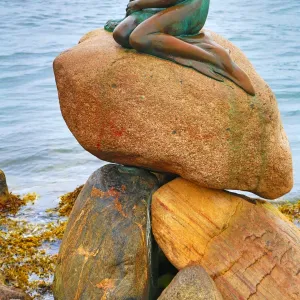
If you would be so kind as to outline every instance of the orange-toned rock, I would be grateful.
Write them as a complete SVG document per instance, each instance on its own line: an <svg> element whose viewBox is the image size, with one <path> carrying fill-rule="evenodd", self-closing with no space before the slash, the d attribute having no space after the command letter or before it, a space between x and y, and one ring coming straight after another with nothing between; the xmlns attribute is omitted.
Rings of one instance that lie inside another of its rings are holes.
<svg viewBox="0 0 300 300"><path fill-rule="evenodd" d="M53 63L62 113L67 125L81 145L88 151L103 160L177 174L202 186L218 189L229 189L246 190L271 199L281 196L289 191L293 186L291 153L285 133L282 126L276 100L272 92L240 50L228 41L212 32L212 37L221 45L229 49L234 60L249 76L256 92L256 97L250 96L235 84L228 81L218 82L195 71L165 60L121 48L113 39L111 34L102 30L97 30L83 37L80 44L58 56Z"/></svg>
<svg viewBox="0 0 300 300"><path fill-rule="evenodd" d="M150 299L151 293L155 293L155 261L155 253L152 242L149 206L152 193L158 188L158 181L154 175L145 170L115 165L106 165L93 173L78 196L70 216L60 249L53 287L54 296L56 300L90 300L95 299L114 300L136 299L134 300Z"/></svg>
<svg viewBox="0 0 300 300"><path fill-rule="evenodd" d="M200 187L183 179L178 178L160 188L153 196L152 211L152 226L154 235L159 245L171 263L179 269L195 264L201 264L214 280L224 299L268 299L272 300L295 299L300 299L300 230L290 222L274 207L269 203L259 200L255 200L227 192L209 189Z"/></svg>

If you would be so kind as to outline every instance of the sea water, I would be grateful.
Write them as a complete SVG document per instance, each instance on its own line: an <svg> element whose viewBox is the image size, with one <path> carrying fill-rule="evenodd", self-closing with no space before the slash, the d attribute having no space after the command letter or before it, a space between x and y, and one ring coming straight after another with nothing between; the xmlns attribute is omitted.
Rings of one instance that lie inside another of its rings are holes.
<svg viewBox="0 0 300 300"><path fill-rule="evenodd" d="M83 34L94 29L102 27L108 19L122 17L128 0L0 0L0 168L5 171L10 189L16 193L36 192L41 196L36 205L25 210L23 214L32 221L49 222L49 216L45 213L45 209L57 206L59 196L85 182L92 172L104 164L104 163L87 152L79 145L66 126L60 112L52 65L54 58L61 52L75 45ZM283 198L291 200L300 196L300 16L300 0L263 0L259 1L237 0L212 0L206 27L211 29L227 38L243 50L260 74L271 87L276 94L283 123L288 136L293 154L295 186L291 192ZM57 252L57 246L52 250Z"/></svg>

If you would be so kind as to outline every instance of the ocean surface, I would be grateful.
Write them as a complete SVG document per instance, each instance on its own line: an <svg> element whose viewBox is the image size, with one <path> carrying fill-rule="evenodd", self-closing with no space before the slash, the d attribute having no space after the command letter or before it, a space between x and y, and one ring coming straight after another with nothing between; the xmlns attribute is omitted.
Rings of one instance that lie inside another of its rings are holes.
<svg viewBox="0 0 300 300"><path fill-rule="evenodd" d="M89 31L103 26L108 19L122 17L128 0L47 0L0 0L0 168L5 171L10 189L14 192L22 194L33 191L39 194L40 198L36 206L26 212L33 219L43 218L45 209L57 206L59 196L85 182L92 172L105 163L83 150L69 131L61 116L52 66L53 59L61 52L75 45L83 34ZM241 48L276 94L284 126L288 136L293 153L295 186L291 193L285 196L285 199L293 199L300 196L300 17L300 0L278 0L246 1L236 0L212 0L209 17L206 26L224 36Z"/></svg>

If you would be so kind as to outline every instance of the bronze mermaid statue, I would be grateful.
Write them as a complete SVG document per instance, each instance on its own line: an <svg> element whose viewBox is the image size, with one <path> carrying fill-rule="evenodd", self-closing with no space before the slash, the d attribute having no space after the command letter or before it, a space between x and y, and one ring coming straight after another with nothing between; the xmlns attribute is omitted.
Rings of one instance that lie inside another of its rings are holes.
<svg viewBox="0 0 300 300"><path fill-rule="evenodd" d="M228 51L216 43L205 31L201 31L206 21L209 9L210 0L133 0L128 3L125 19L108 21L105 27L106 30L113 32L113 37L117 43L126 48L132 48L138 51L173 61L179 64L195 69L203 74L219 81L223 81L222 75L234 82L243 89L250 95L255 95L255 90L247 74L236 65L232 60Z"/></svg>

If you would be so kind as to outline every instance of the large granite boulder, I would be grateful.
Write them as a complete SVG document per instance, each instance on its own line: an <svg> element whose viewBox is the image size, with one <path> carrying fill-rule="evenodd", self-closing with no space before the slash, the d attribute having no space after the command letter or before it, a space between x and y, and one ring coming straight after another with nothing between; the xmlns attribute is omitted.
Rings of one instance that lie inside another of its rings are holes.
<svg viewBox="0 0 300 300"><path fill-rule="evenodd" d="M178 273L167 288L163 292L157 300L220 300L224 299L216 287L214 282L202 267L198 265L187 267L178 272Z"/></svg>
<svg viewBox="0 0 300 300"><path fill-rule="evenodd" d="M0 206L3 205L5 205L8 200L9 202L9 193L7 184L6 179L5 173L0 169Z"/></svg>
<svg viewBox="0 0 300 300"><path fill-rule="evenodd" d="M152 245L151 228L148 208L152 195L158 186L158 181L154 175L145 170L114 165L106 165L95 172L88 180L76 201L70 216L59 253L54 283L54 299L63 300L84 299L88 300L101 299L112 300L116 299L120 300L130 299L134 300L143 299L151 299L152 290L155 286L154 280L155 276L154 267L151 266L153 249Z"/></svg>
<svg viewBox="0 0 300 300"><path fill-rule="evenodd" d="M263 197L271 199L281 196L290 191L293 184L291 155L288 141L282 126L275 97L271 90L256 72L251 64L239 49L225 39L215 33L211 33L214 40L230 50L233 59L249 76L256 92L256 96L250 96L235 84L227 80L218 82L193 70L165 60L121 48L113 39L111 34L102 30L96 30L83 37L80 44L58 56L53 63L62 113L69 128L81 145L88 151L103 160L177 174L202 186L218 189L234 189L251 191Z"/></svg>
<svg viewBox="0 0 300 300"><path fill-rule="evenodd" d="M202 188L186 180L178 178L161 187L153 196L152 209L152 227L155 238L162 250L173 265L180 270L192 264L200 264L214 280L224 299L268 299L272 300L295 299L300 299L300 231L294 224L290 222L271 204L261 200L255 200L227 192Z"/></svg>

